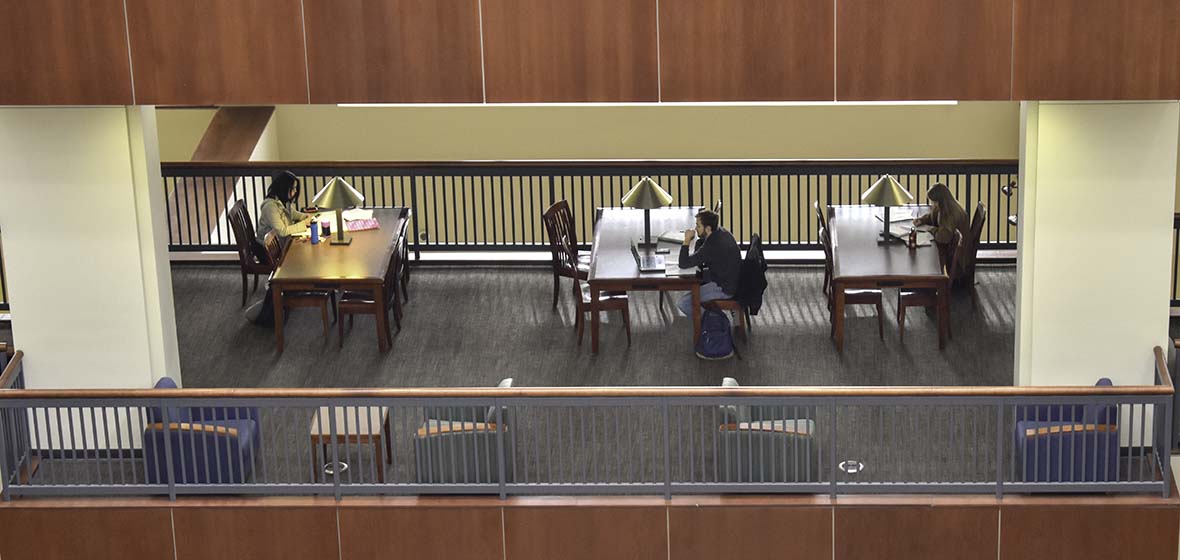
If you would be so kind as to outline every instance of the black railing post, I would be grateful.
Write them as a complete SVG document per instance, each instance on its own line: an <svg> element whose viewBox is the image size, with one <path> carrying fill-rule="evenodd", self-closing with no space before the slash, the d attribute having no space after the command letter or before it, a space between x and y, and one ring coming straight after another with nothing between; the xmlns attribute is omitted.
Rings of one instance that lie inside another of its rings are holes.
<svg viewBox="0 0 1180 560"><path fill-rule="evenodd" d="M410 190L411 200L410 205L412 217L413 244L414 250L415 260L421 260L420 251L419 214L418 177L412 170L408 175L410 186Z"/></svg>

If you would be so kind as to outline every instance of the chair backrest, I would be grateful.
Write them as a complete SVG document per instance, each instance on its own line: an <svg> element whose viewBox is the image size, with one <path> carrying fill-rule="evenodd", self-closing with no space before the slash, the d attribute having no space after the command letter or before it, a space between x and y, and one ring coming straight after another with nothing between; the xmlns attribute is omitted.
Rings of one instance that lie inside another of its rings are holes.
<svg viewBox="0 0 1180 560"><path fill-rule="evenodd" d="M970 233L968 238L964 240L965 249L963 252L963 261L959 268L963 271L961 277L964 281L969 281L972 285L974 282L974 277L977 253L981 240L982 231L986 225L988 214L988 210L986 206L983 202L979 202L975 210L970 227Z"/></svg>
<svg viewBox="0 0 1180 560"><path fill-rule="evenodd" d="M827 228L828 226L826 216L821 207L818 201L813 201L813 209L817 219L817 227L822 228Z"/></svg>
<svg viewBox="0 0 1180 560"><path fill-rule="evenodd" d="M383 282L384 286L384 297L386 306L391 305L396 297L398 286L399 272L402 255L402 245L406 240L402 238L392 252L388 263Z"/></svg>
<svg viewBox="0 0 1180 560"><path fill-rule="evenodd" d="M560 200L549 207L543 214L543 219L549 239L551 251L553 252L555 262L557 261L561 240L567 240L572 247L577 248L577 235L574 227L572 211L566 200Z"/></svg>
<svg viewBox="0 0 1180 560"><path fill-rule="evenodd" d="M720 216L723 208L723 204L721 199L719 198L712 209L713 212L718 215L719 219L720 224Z"/></svg>
<svg viewBox="0 0 1180 560"><path fill-rule="evenodd" d="M818 231L818 236L821 247L824 253L824 263L826 276L829 277L832 275L834 268L834 258L830 235L826 227L820 227ZM831 295L830 290L831 288L830 283L823 286L824 295L828 296L830 303Z"/></svg>
<svg viewBox="0 0 1180 560"><path fill-rule="evenodd" d="M278 236L274 230L267 232L264 238L264 247L266 260L272 268L277 268L282 261L283 255L283 248Z"/></svg>
<svg viewBox="0 0 1180 560"><path fill-rule="evenodd" d="M576 250L567 238L559 243L559 247L556 264L557 266L571 270L577 270L577 255ZM574 299L579 310L583 307L582 290L582 281L578 274L574 274L572 285Z"/></svg>
<svg viewBox="0 0 1180 560"><path fill-rule="evenodd" d="M953 282L958 275L958 264L964 257L964 252L968 248L960 231L955 230L950 243L944 247L940 257L940 262L944 269L951 278Z"/></svg>
<svg viewBox="0 0 1180 560"><path fill-rule="evenodd" d="M227 213L227 217L234 235L240 260L243 265L251 264L260 261L254 251L256 243L256 234L252 223L243 200L238 200Z"/></svg>

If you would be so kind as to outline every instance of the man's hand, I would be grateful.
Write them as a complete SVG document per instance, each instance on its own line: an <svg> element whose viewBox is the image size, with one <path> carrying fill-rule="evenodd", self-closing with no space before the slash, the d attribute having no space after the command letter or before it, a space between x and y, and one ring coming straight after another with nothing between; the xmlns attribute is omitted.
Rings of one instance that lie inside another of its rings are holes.
<svg viewBox="0 0 1180 560"><path fill-rule="evenodd" d="M684 237L683 246L690 246L696 236L696 232L695 229L689 229L684 232Z"/></svg>

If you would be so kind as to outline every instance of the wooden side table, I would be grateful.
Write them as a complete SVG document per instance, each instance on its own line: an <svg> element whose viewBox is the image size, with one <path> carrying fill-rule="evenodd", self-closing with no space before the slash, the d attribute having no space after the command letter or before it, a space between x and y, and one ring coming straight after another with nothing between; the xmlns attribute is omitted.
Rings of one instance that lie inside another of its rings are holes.
<svg viewBox="0 0 1180 560"><path fill-rule="evenodd" d="M325 462L330 457L328 445L345 443L362 444L371 444L377 466L377 483L384 483L385 456L392 456L392 432L390 426L389 407L335 407L335 422L337 434L333 437L331 433L331 420L329 416L329 407L320 407L311 418L309 433L312 446L312 459L314 463L315 478L318 483L324 464L315 450L319 449Z"/></svg>

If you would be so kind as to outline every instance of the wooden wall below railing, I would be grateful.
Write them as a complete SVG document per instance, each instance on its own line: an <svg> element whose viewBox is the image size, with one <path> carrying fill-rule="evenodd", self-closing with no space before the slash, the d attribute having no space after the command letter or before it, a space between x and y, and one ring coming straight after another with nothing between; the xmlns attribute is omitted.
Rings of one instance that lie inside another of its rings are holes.
<svg viewBox="0 0 1180 560"><path fill-rule="evenodd" d="M823 496L685 496L667 500L646 497L544 498L346 498L339 503L329 498L192 498L169 502L162 499L18 500L0 505L0 556L6 560L163 558L192 559L220 558L281 559L453 558L499 560L664 559L867 559L936 558L1017 560L1047 558L1176 558L1180 523L1180 499L1173 497L1006 497L1001 501L985 496L841 497L838 502Z"/></svg>

